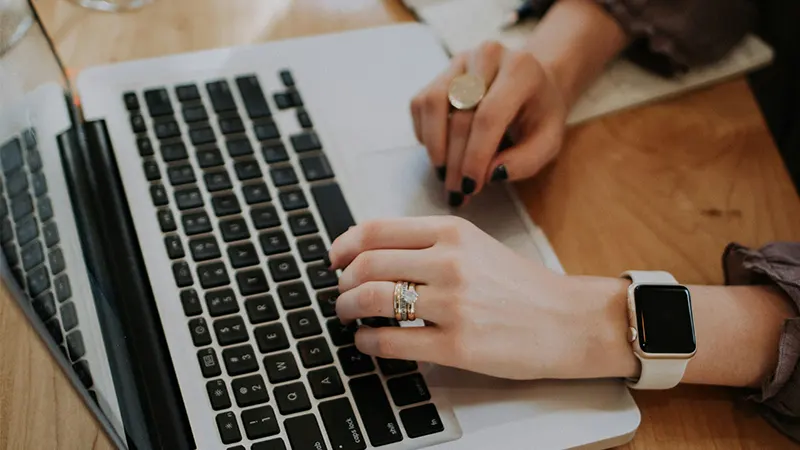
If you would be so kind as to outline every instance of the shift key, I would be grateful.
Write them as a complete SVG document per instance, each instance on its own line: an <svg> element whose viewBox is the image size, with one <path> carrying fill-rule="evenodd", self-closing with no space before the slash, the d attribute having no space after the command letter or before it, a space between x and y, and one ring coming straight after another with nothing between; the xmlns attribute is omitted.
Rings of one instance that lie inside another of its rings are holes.
<svg viewBox="0 0 800 450"><path fill-rule="evenodd" d="M384 445L402 440L402 434L382 385L378 376L374 374L368 376L352 379L349 384L357 407L359 411L368 436L372 445L377 446Z"/></svg>
<svg viewBox="0 0 800 450"><path fill-rule="evenodd" d="M339 450L362 450L366 448L366 444L353 410L347 397L324 402L319 405L319 409L329 438L333 448Z"/></svg>

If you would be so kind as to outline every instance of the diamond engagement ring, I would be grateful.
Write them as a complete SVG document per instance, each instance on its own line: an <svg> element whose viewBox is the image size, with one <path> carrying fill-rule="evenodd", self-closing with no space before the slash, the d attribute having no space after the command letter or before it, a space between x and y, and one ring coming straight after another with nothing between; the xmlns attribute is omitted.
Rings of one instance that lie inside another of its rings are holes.
<svg viewBox="0 0 800 450"><path fill-rule="evenodd" d="M415 289L416 283L409 283L407 287L403 293L403 301L405 302L407 311L407 318L410 322L416 320L415 309L415 304L419 297L419 296Z"/></svg>
<svg viewBox="0 0 800 450"><path fill-rule="evenodd" d="M407 282L398 282L395 284L394 297L394 307L395 319L399 321L412 321L416 320L415 308L415 304L419 297L419 296L415 289L416 284Z"/></svg>

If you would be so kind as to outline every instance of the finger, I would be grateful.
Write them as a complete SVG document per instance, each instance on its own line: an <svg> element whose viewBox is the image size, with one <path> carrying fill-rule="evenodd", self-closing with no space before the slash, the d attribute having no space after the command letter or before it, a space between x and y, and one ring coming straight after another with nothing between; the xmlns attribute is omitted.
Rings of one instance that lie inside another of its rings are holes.
<svg viewBox="0 0 800 450"><path fill-rule="evenodd" d="M563 126L556 120L551 120L539 126L537 130L522 139L519 143L500 153L495 155L483 178L489 182L500 182L506 180L515 181L532 177L542 170L557 154L563 142Z"/></svg>
<svg viewBox="0 0 800 450"><path fill-rule="evenodd" d="M448 197L448 204L452 207L458 207L462 205L464 197L461 191L462 178L460 169L462 165L463 152L469 136L473 113L470 111L462 111L456 110L451 114L448 133L447 160L448 161L445 179L445 187Z"/></svg>
<svg viewBox="0 0 800 450"><path fill-rule="evenodd" d="M355 345L364 354L387 359L397 359L444 364L449 353L442 350L444 338L444 332L438 327L389 327L375 328L361 327L355 334Z"/></svg>
<svg viewBox="0 0 800 450"><path fill-rule="evenodd" d="M449 109L448 88L451 80L465 71L465 55L454 58L449 68L438 77L434 81L425 91L424 99L421 103L421 109L420 120L422 132L422 141L426 148L432 163L436 168L445 166L447 162L445 153L447 138L447 121Z"/></svg>
<svg viewBox="0 0 800 450"><path fill-rule="evenodd" d="M379 249L421 249L429 247L435 244L444 219L436 216L428 217L405 217L372 221L351 227L348 231L342 234L333 242L328 255L333 269L343 268L349 265L356 256L365 251Z"/></svg>
<svg viewBox="0 0 800 450"><path fill-rule="evenodd" d="M434 260L428 250L391 250L383 249L366 251L358 255L346 269L341 274L338 285L340 293L344 293L364 283L372 281L388 281L392 282L400 280L418 283L430 283L432 275L437 273Z"/></svg>
<svg viewBox="0 0 800 450"><path fill-rule="evenodd" d="M369 317L384 317L395 318L394 300L395 283L386 281L374 281L362 284L340 295L336 302L336 313L340 320L345 323L358 319ZM441 317L441 313L437 311L436 305L442 305L442 301L438 301L435 289L425 285L416 285L415 289L419 296L415 306L415 314L417 318L438 322Z"/></svg>

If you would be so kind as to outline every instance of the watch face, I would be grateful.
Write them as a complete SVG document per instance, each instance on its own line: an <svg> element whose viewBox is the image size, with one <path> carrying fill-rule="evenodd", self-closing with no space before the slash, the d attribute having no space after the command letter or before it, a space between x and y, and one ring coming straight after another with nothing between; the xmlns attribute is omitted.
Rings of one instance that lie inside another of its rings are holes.
<svg viewBox="0 0 800 450"><path fill-rule="evenodd" d="M655 354L688 354L695 351L696 345L691 306L691 301L688 289L682 286L639 285L634 288L634 299L637 316L639 343L643 352Z"/></svg>

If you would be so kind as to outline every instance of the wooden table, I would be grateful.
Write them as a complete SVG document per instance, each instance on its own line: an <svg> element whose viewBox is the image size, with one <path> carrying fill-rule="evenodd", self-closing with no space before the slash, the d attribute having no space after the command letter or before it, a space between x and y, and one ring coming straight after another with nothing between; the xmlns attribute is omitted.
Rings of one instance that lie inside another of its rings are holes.
<svg viewBox="0 0 800 450"><path fill-rule="evenodd" d="M662 103L610 116L571 130L561 157L538 178L517 185L535 221L543 227L568 273L613 276L630 267L668 269L685 283L722 283L720 253L729 240L756 247L772 240L800 240L800 203L745 81L736 80ZM397 0L160 0L138 13L114 15L87 11L62 0L36 0L36 4L66 63L74 72L94 64L356 28L413 20ZM103 449L112 447L11 301L3 296L0 309L0 449ZM669 392L633 393L644 415L637 436L626 448L642 449L713 448L786 448L794 445L750 411L734 402L739 393L719 388L684 386Z"/></svg>

